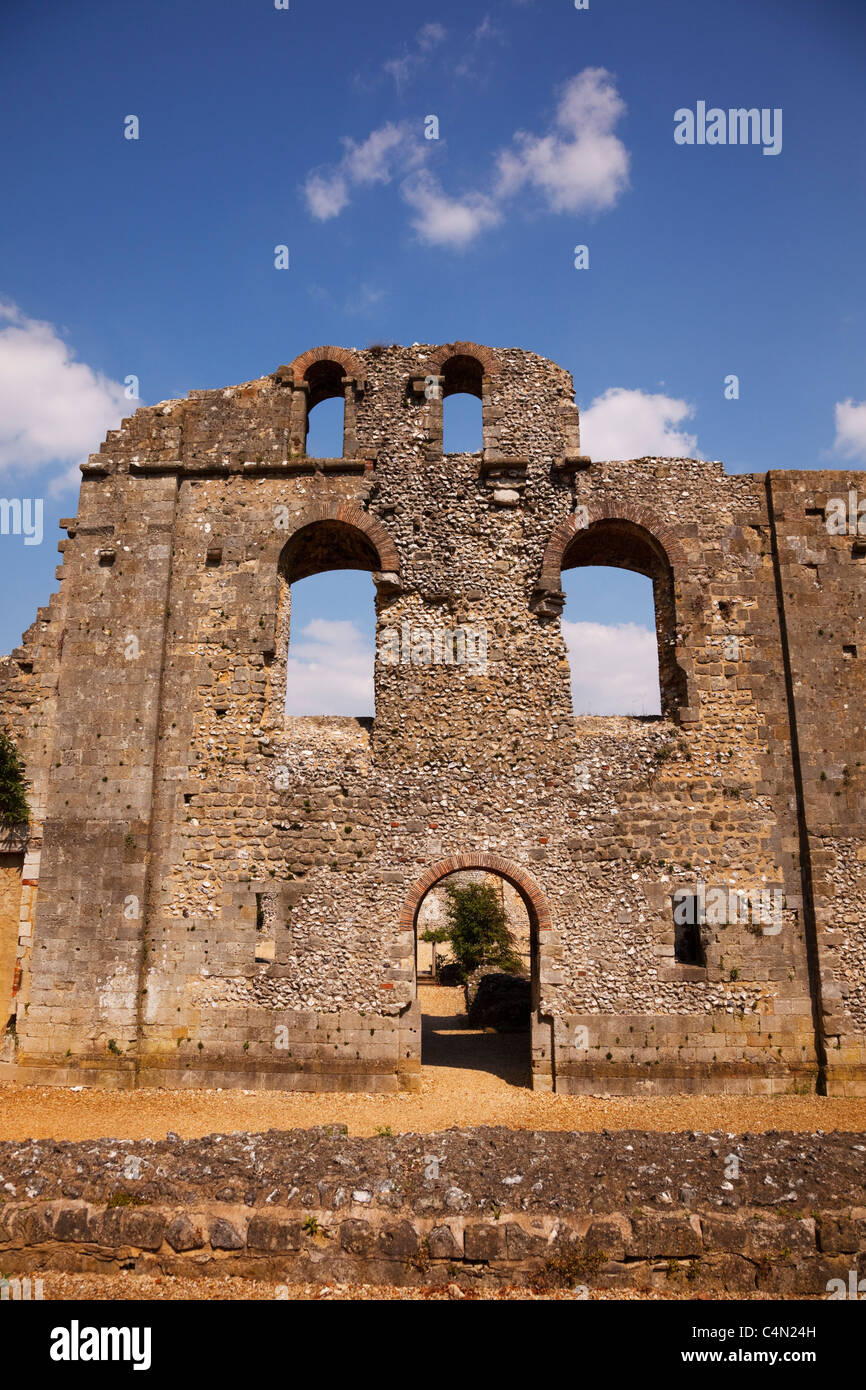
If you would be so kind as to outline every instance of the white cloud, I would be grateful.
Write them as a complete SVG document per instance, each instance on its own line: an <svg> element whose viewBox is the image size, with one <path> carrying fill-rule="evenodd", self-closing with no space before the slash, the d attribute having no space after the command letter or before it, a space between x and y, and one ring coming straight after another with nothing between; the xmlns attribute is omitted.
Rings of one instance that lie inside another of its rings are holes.
<svg viewBox="0 0 866 1390"><path fill-rule="evenodd" d="M554 132L540 137L517 131L512 148L499 154L492 191L475 190L453 199L426 170L403 183L401 193L416 213L411 224L424 242L463 250L485 230L498 224L503 216L502 205L529 186L540 192L549 211L576 213L600 211L612 207L628 183L629 156L626 148L611 130L626 109L608 72L600 68L587 68L570 81L563 90L556 115Z"/></svg>
<svg viewBox="0 0 866 1390"><path fill-rule="evenodd" d="M423 62L427 55L445 40L447 31L439 22L429 22L421 27L416 36L414 52L406 47L400 55L385 62L383 66L386 73L393 78L398 90L406 84L413 73Z"/></svg>
<svg viewBox="0 0 866 1390"><path fill-rule="evenodd" d="M701 457L697 452L697 436L675 428L694 414L694 408L684 400L614 386L592 401L591 405L580 413L581 448L593 459L629 459L647 456L664 457Z"/></svg>
<svg viewBox="0 0 866 1390"><path fill-rule="evenodd" d="M344 153L338 164L314 170L307 177L303 189L308 208L314 218L323 222L339 215L351 201L351 189L389 183L396 174L405 173L417 166L426 154L414 130L405 122L397 124L389 122L373 131L359 144L349 138L344 139Z"/></svg>
<svg viewBox="0 0 866 1390"><path fill-rule="evenodd" d="M138 405L125 397L124 386L74 359L74 354L51 323L32 319L10 302L0 300L0 470L35 470L50 465L64 465L63 472L54 480L53 489L77 485L81 478L76 466L97 449L109 431Z"/></svg>
<svg viewBox="0 0 866 1390"><path fill-rule="evenodd" d="M866 458L866 402L857 402L849 398L835 405L835 420L836 434L833 449L847 459Z"/></svg>
<svg viewBox="0 0 866 1390"><path fill-rule="evenodd" d="M419 47L424 53L445 40L447 30L438 22L431 22L424 25L419 32L417 40Z"/></svg>
<svg viewBox="0 0 866 1390"><path fill-rule="evenodd" d="M402 175L401 195L414 213L411 224L423 242L463 250L484 231L502 221L505 203L518 195L534 189L549 212L560 213L592 213L612 208L628 184L629 153L612 130L626 109L610 75L604 68L587 68L567 83L561 94L552 132L539 136L518 130L509 149L499 153L487 182L456 197L449 194L423 164L431 155L431 143L419 139L414 125L389 123L373 132L360 145L345 139L345 152L338 164L309 173L304 188L308 209L319 221L335 217L348 205L352 188L387 182ZM497 33L485 17L474 36L479 41Z"/></svg>
<svg viewBox="0 0 866 1390"><path fill-rule="evenodd" d="M503 32L498 28L487 13L460 45L460 59L453 68L454 76L473 81L486 88L492 72L491 44L495 43L502 44L504 40Z"/></svg>
<svg viewBox="0 0 866 1390"><path fill-rule="evenodd" d="M405 85L408 80L414 65L414 61L411 55L405 53L399 57L389 60L384 65L384 71L393 78L398 89Z"/></svg>
<svg viewBox="0 0 866 1390"><path fill-rule="evenodd" d="M512 149L501 153L498 159L498 195L512 197L528 184L541 191L551 212L595 212L612 207L628 184L629 154L622 142L611 132L626 109L609 73L603 68L586 68L566 84L557 109L554 130L540 137L521 131L515 134Z"/></svg>
<svg viewBox="0 0 866 1390"><path fill-rule="evenodd" d="M355 716L373 715L374 705L374 647L353 621L316 618L305 625L293 640L287 663L287 688L286 713L290 715L325 714Z"/></svg>
<svg viewBox="0 0 866 1390"><path fill-rule="evenodd" d="M309 175L303 187L309 210L316 219L323 221L339 215L349 203L350 199L346 179L337 170L329 173L315 172Z"/></svg>
<svg viewBox="0 0 866 1390"><path fill-rule="evenodd" d="M416 213L410 222L422 241L432 245L441 245L463 250L483 229L496 225L500 221L502 214L493 202L482 194L472 193L462 199L454 199L445 194L437 180L425 170L403 183L402 196Z"/></svg>
<svg viewBox="0 0 866 1390"><path fill-rule="evenodd" d="M563 621L562 627L570 662L574 714L659 714L660 710L657 643L655 632L635 623L608 625L590 622Z"/></svg>
<svg viewBox="0 0 866 1390"><path fill-rule="evenodd" d="M381 303L387 296L386 291L371 285L366 282L362 282L358 289L347 296L344 303L343 310L347 315L358 316L367 315Z"/></svg>
<svg viewBox="0 0 866 1390"><path fill-rule="evenodd" d="M401 158L407 158L414 147L415 141L405 126L389 123L373 132L359 145L349 139L345 140L346 150L343 163L347 173L352 182L364 185L389 182L392 176L393 166Z"/></svg>

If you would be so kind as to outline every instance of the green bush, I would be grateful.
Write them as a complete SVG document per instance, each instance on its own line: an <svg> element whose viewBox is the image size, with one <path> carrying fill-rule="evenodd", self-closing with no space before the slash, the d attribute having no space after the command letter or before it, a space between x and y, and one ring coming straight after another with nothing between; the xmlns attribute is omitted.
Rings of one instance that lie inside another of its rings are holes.
<svg viewBox="0 0 866 1390"><path fill-rule="evenodd" d="M471 883L463 887L447 884L447 923L442 928L424 931L421 940L449 944L459 971L464 981L481 966L508 974L522 974L522 965L516 949L517 943L508 926L506 915L493 886L488 883Z"/></svg>
<svg viewBox="0 0 866 1390"><path fill-rule="evenodd" d="M0 732L0 826L10 829L26 825L30 819L30 810L26 796L23 766L15 746L5 733Z"/></svg>

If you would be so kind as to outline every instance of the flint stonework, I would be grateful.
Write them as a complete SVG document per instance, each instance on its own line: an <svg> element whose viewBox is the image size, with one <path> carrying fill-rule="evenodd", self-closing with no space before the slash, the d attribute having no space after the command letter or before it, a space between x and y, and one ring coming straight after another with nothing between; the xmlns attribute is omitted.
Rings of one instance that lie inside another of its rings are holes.
<svg viewBox="0 0 866 1390"><path fill-rule="evenodd" d="M582 455L571 375L533 352L454 345L312 350L256 381L137 409L84 465L78 512L63 521L61 584L11 655L0 659L0 721L23 757L33 817L28 837L0 841L0 1073L30 1083L391 1091L420 1084L420 1018L416 981L416 912L426 892L455 870L502 874L526 905L531 937L533 1085L566 1093L797 1092L866 1095L866 759L863 740L866 544L824 524L833 499L866 494L866 472L794 471L728 475L721 463L676 457L594 462ZM284 716L293 582L323 570L349 567L370 590L379 629L486 632L485 662L375 662L375 719ZM654 718L574 717L561 619L564 572L591 563L636 569L654 583L662 715ZM676 958L673 895L701 884L778 895L778 921L705 925L698 962ZM458 389L482 397L483 451L442 455L443 402ZM333 394L346 402L343 457L313 460L304 452L309 409Z"/></svg>

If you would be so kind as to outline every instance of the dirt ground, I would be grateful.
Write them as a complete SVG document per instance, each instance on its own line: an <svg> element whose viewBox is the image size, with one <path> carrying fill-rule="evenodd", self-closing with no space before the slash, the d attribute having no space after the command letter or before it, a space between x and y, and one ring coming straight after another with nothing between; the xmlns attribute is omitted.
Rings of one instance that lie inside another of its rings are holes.
<svg viewBox="0 0 866 1390"><path fill-rule="evenodd" d="M568 1097L528 1090L528 1036L521 1034L482 1033L464 1028L461 990L425 987L420 991L424 1016L422 1044L422 1084L420 1092L383 1095L265 1091L144 1089L133 1091L0 1085L0 1140L128 1138L163 1138L170 1130L187 1139L214 1133L300 1128L336 1122L347 1124L350 1135L367 1136L381 1131L427 1133L458 1126L501 1125L512 1129L586 1131L626 1129L728 1131L866 1131L866 1100L801 1095L769 1097L705 1096L655 1097Z"/></svg>
<svg viewBox="0 0 866 1390"><path fill-rule="evenodd" d="M280 1285L264 1281L228 1277L223 1279L198 1279L130 1274L109 1275L47 1272L42 1276L44 1300L120 1301L127 1300L165 1301L437 1301L464 1300L507 1301L575 1301L575 1294L569 1289L541 1293L524 1288L509 1288L494 1290L468 1290L457 1285L417 1287L339 1284L335 1285L301 1284ZM592 1290L590 1300L614 1301L690 1301L713 1302L731 1298L761 1301L775 1301L770 1294L709 1295L666 1291Z"/></svg>

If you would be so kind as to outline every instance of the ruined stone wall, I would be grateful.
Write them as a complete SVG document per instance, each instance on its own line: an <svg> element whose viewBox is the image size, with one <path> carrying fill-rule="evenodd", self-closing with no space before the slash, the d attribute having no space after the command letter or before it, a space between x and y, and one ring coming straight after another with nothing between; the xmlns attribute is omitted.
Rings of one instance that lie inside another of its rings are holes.
<svg viewBox="0 0 866 1390"><path fill-rule="evenodd" d="M859 473L773 473L767 483L779 559L778 590L787 639L787 685L798 758L800 812L799 819L815 938L815 976L830 1078L840 1090L857 1085L866 1061L866 845L863 838L866 801L866 731L864 727L864 659L866 652L866 475ZM847 513L845 530L838 530L840 502Z"/></svg>
<svg viewBox="0 0 866 1390"><path fill-rule="evenodd" d="M706 461L649 459L594 464L582 457L569 374L530 353L463 346L315 351L259 381L137 411L85 466L79 508L64 551L62 635L47 621L26 719L19 693L2 706L34 760L44 807L36 929L17 1004L17 1067L22 1078L136 1083L386 1088L416 1084L421 1050L415 979L415 912L426 891L455 869L501 872L524 901L532 931L534 1085L567 1091L784 1090L815 1085L827 1051L831 1089L863 1088L862 801L846 782L828 813L818 771L808 800L795 750L815 764L841 737L839 778L854 778L859 656L815 666L814 634L795 545L779 539L789 503L772 501L779 488L835 487L834 475L732 476ZM374 721L283 716L293 581L322 568L366 568L375 582L378 633L463 628L487 633L486 664L376 663ZM561 621L563 569L603 561L641 570L654 580L664 714L659 718L573 718ZM703 964L676 960L671 895L701 884L780 893L779 930L741 921L703 929ZM442 396L468 385L483 395L484 453L442 456ZM302 449L309 401L338 389L347 401L344 458L307 460ZM824 601L853 613L861 594L859 563L836 565ZM828 852L847 900L826 916ZM836 691L833 727L819 713L827 686ZM824 1013L836 980L848 1012Z"/></svg>
<svg viewBox="0 0 866 1390"><path fill-rule="evenodd" d="M848 1295L866 1272L866 1209L862 1205L862 1135L646 1133L582 1134L475 1129L393 1137L351 1138L336 1124L305 1130L161 1140L0 1143L0 1260L10 1275L54 1269L335 1282L440 1285L456 1281L465 1288L494 1288L501 1284L579 1290L626 1289L822 1297Z"/></svg>
<svg viewBox="0 0 866 1390"><path fill-rule="evenodd" d="M0 830L0 858L6 863L0 973L0 1077L14 1065L16 1015L22 1003L19 993L23 981L29 982L49 766L54 755L55 720L60 660L63 652L65 602L61 588L38 613L35 621L23 636L21 643L10 655L0 656L0 728L14 741L26 769L28 805L31 813L30 826ZM62 554L68 542L60 540L57 548ZM55 577L62 578L63 570L58 566ZM64 757L61 748L56 757Z"/></svg>

